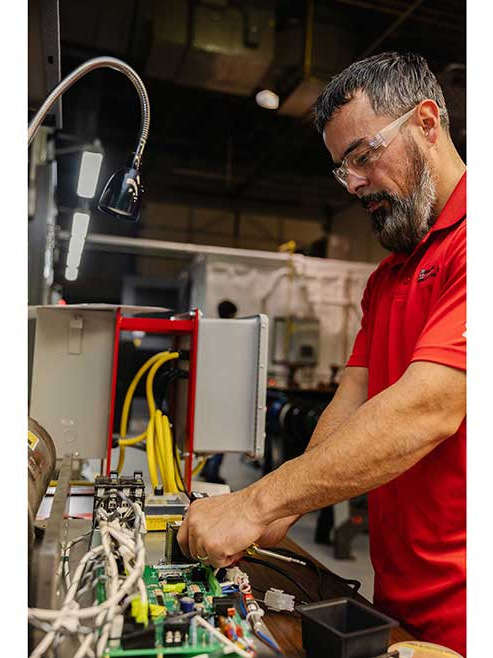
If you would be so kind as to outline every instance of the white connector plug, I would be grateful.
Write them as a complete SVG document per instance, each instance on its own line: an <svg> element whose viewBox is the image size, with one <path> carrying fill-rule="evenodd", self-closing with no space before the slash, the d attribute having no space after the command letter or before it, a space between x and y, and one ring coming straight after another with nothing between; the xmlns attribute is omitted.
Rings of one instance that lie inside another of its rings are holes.
<svg viewBox="0 0 493 658"><path fill-rule="evenodd" d="M264 604L270 609L276 611L287 611L291 612L294 610L295 598L293 595L287 594L282 590L271 588L265 592Z"/></svg>

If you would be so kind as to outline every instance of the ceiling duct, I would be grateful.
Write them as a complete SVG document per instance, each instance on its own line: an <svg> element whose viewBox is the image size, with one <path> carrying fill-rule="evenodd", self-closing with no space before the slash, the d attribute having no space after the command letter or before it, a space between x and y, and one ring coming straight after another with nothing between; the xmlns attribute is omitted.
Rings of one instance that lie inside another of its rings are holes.
<svg viewBox="0 0 493 658"><path fill-rule="evenodd" d="M178 84L238 95L248 96L253 93L271 66L274 54L275 14L268 2L257 3L237 0L169 0L156 4L153 35L146 64L145 73L148 77L171 80Z"/></svg>
<svg viewBox="0 0 493 658"><path fill-rule="evenodd" d="M301 118L308 113L319 95L331 77L338 73L351 63L355 54L355 38L353 33L344 26L334 22L333 15L322 7L315 7L315 0L307 0L304 15L286 22L276 35L276 60L277 78L274 85L283 99L279 112L285 115Z"/></svg>

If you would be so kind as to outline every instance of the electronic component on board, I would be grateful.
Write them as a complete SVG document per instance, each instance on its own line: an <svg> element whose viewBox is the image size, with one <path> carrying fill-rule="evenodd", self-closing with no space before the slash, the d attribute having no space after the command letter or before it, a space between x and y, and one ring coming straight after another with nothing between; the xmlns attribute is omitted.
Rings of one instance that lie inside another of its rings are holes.
<svg viewBox="0 0 493 658"><path fill-rule="evenodd" d="M167 523L165 545L165 561L169 564L185 564L191 562L189 558L183 554L179 545L177 538L178 532L181 525L181 521L171 521Z"/></svg>

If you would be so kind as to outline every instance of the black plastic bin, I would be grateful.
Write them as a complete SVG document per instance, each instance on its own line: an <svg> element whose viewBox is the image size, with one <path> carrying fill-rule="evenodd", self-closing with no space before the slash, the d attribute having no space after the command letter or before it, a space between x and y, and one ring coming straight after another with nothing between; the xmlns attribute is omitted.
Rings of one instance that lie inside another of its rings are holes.
<svg viewBox="0 0 493 658"><path fill-rule="evenodd" d="M302 615L302 630L303 646L307 654L307 658L373 658L387 652L390 629L398 625L396 621L370 607L351 599L343 598L298 606L297 611Z"/></svg>

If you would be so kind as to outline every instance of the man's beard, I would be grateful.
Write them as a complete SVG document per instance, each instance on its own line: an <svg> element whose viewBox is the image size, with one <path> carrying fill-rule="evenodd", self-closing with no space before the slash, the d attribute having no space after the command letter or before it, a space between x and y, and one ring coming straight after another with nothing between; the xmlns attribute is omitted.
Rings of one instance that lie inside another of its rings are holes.
<svg viewBox="0 0 493 658"><path fill-rule="evenodd" d="M424 157L411 137L410 148L411 164L408 185L410 192L409 196L403 197L387 192L383 192L367 195L360 198L366 210L370 203L384 200L388 202L390 209L383 205L370 213L372 225L382 246L391 252L410 254L433 225L436 219L433 214L433 210L436 199L436 186L432 177L430 169Z"/></svg>

